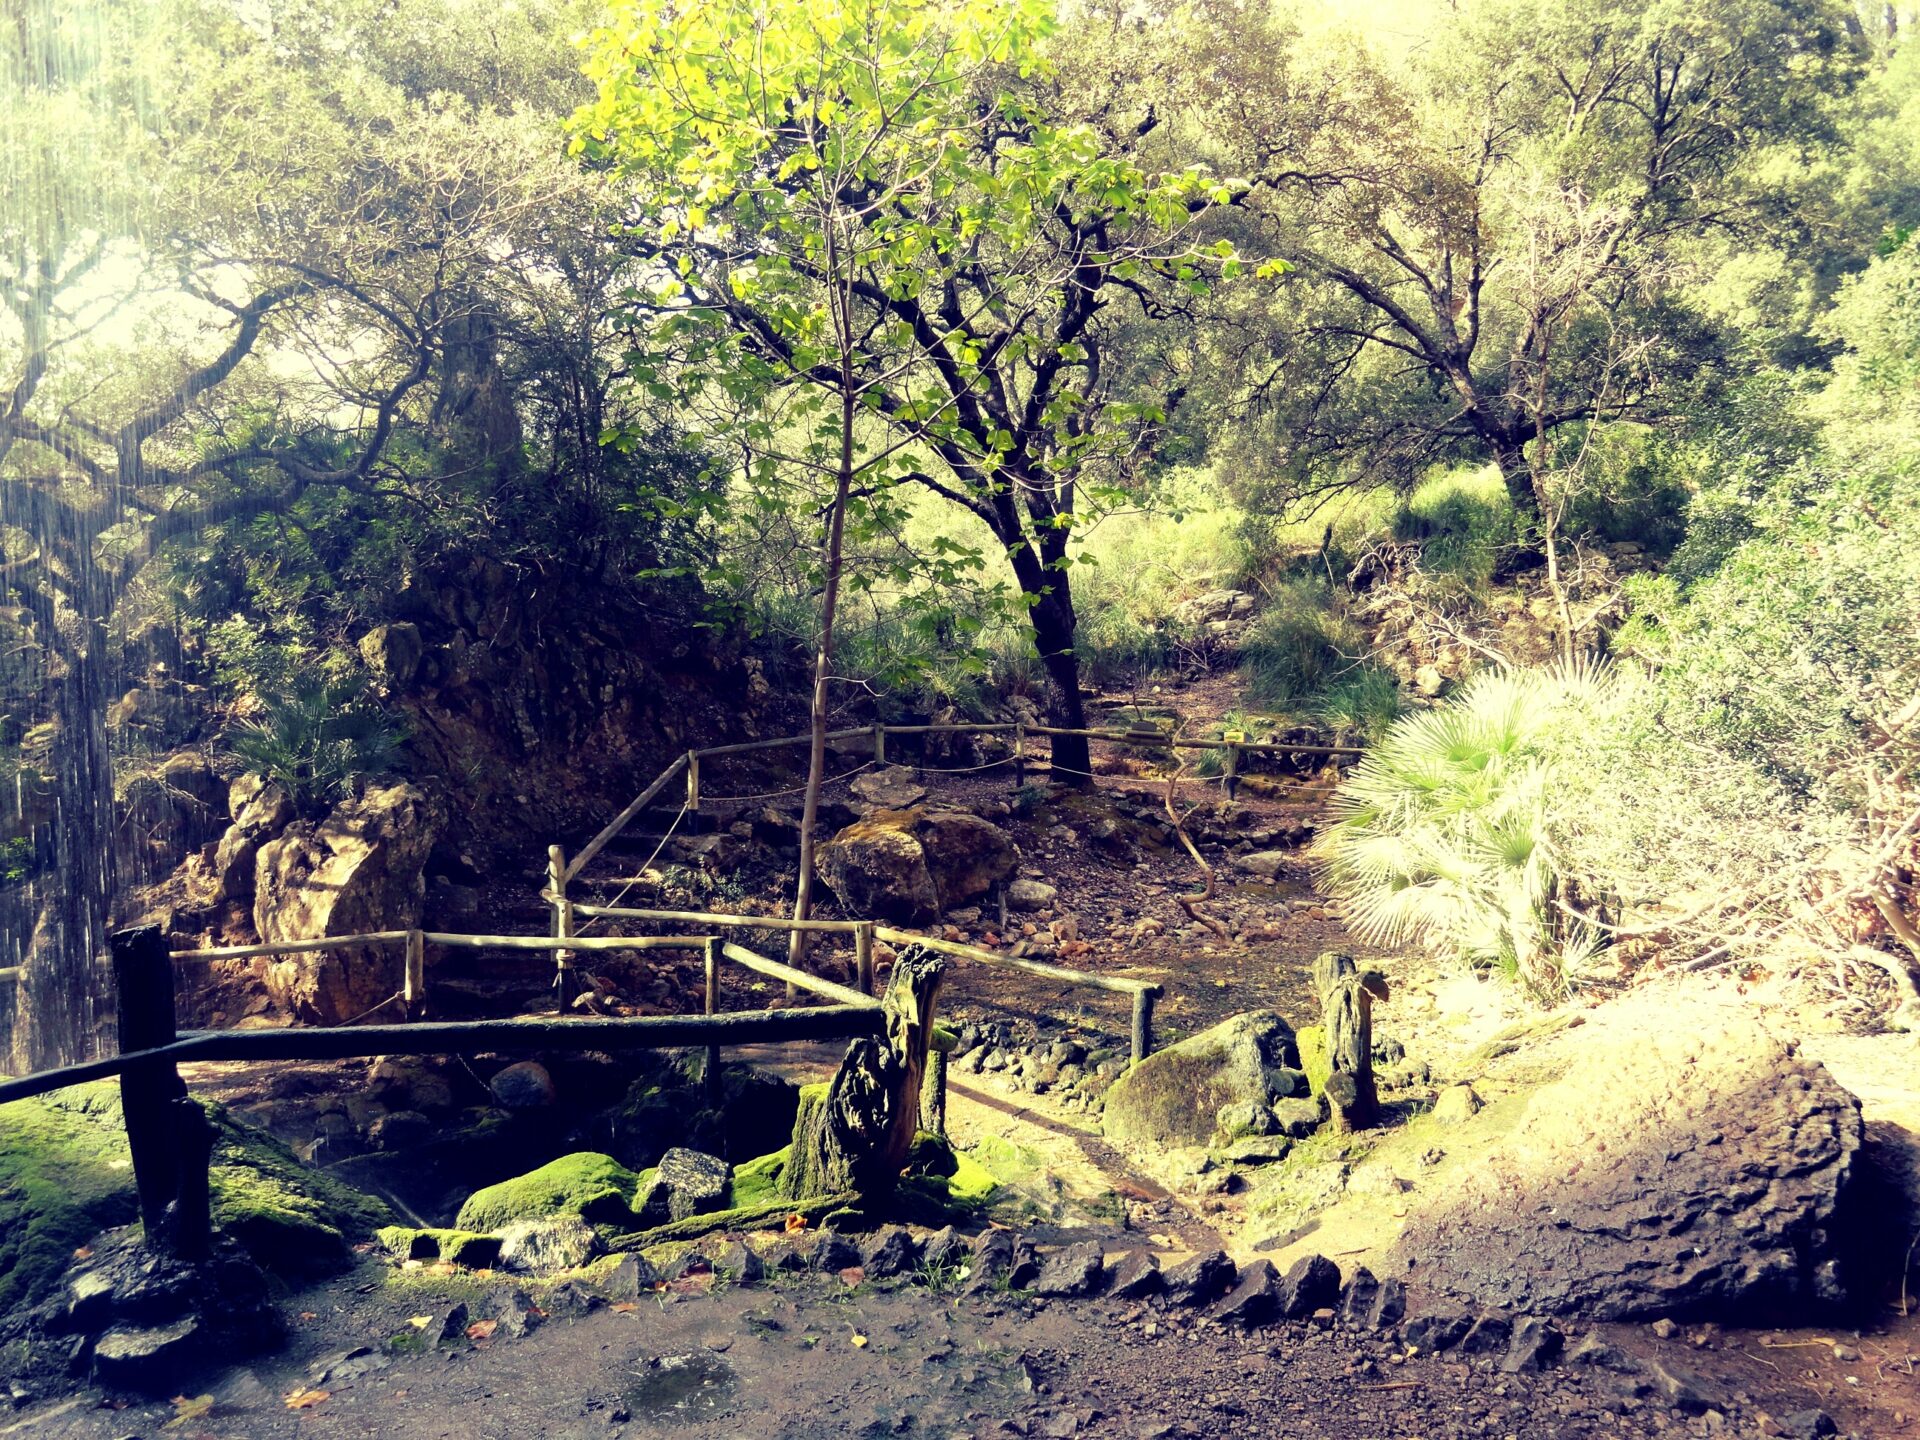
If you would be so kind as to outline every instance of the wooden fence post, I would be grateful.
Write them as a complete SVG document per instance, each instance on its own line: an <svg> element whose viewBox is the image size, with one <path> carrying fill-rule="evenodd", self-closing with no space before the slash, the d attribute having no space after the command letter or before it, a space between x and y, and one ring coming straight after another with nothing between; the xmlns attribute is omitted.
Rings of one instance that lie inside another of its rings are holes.
<svg viewBox="0 0 1920 1440"><path fill-rule="evenodd" d="M704 1013L709 1016L719 1014L720 988L720 968L723 940L718 936L708 936L704 945L705 1000ZM717 1106L722 1097L722 1080L720 1046L714 1044L707 1047L703 1078L709 1105Z"/></svg>
<svg viewBox="0 0 1920 1440"><path fill-rule="evenodd" d="M946 1118L947 1114L947 1077L948 1059L947 1048L936 1043L928 1054L926 1074L921 1095L921 1116L922 1128L943 1140L947 1138Z"/></svg>
<svg viewBox="0 0 1920 1440"><path fill-rule="evenodd" d="M405 947L403 990L403 1000L408 1016L412 1018L423 1014L425 1009L425 939L423 930L413 929L408 932ZM550 882L552 877L550 860Z"/></svg>
<svg viewBox="0 0 1920 1440"><path fill-rule="evenodd" d="M1351 955L1329 951L1317 956L1311 967L1311 981L1323 1004L1323 1025L1330 1070L1324 1089L1329 1104L1331 1129L1338 1134L1374 1127L1380 1118L1377 1088L1372 1066L1371 1010L1374 999L1385 1000L1389 993L1385 978L1378 970L1359 971Z"/></svg>
<svg viewBox="0 0 1920 1440"><path fill-rule="evenodd" d="M1233 803L1237 798L1241 752L1235 736L1230 734L1225 752L1224 775L1224 782L1226 797L1229 804Z"/></svg>
<svg viewBox="0 0 1920 1440"><path fill-rule="evenodd" d="M874 957L873 953L875 922L868 921L860 923L854 933L857 985L864 994L872 995L874 990Z"/></svg>
<svg viewBox="0 0 1920 1440"><path fill-rule="evenodd" d="M207 1165L213 1144L212 1128L198 1105L189 1099L174 1063L158 1059L127 1067L121 1078L121 1097L144 1235L149 1245L195 1260L209 1253ZM177 1039L173 964L165 938L155 925L118 931L109 940L117 992L117 1029L120 1052L125 1057L168 1045Z"/></svg>
<svg viewBox="0 0 1920 1440"><path fill-rule="evenodd" d="M872 756L873 764L877 767L886 764L886 728L883 724L875 723L872 728Z"/></svg>
<svg viewBox="0 0 1920 1440"><path fill-rule="evenodd" d="M700 756L698 750L690 750L687 754L687 773L686 808L688 813L690 833L698 834L700 830Z"/></svg>
<svg viewBox="0 0 1920 1440"><path fill-rule="evenodd" d="M1131 1060L1136 1064L1148 1057L1153 1052L1153 1016L1155 1002L1161 992L1157 985L1136 990L1133 998Z"/></svg>
<svg viewBox="0 0 1920 1440"><path fill-rule="evenodd" d="M551 931L553 938L560 940L571 938L574 933L574 915L567 891L565 855L562 846L555 844L549 848L548 876L553 908ZM556 1012L564 1012L570 1005L578 989L573 950L561 948L554 951L555 973L553 984Z"/></svg>
<svg viewBox="0 0 1920 1440"><path fill-rule="evenodd" d="M1025 748L1026 728L1022 721L1016 724L1014 740L1014 777L1016 790L1024 786L1026 775L1026 763Z"/></svg>

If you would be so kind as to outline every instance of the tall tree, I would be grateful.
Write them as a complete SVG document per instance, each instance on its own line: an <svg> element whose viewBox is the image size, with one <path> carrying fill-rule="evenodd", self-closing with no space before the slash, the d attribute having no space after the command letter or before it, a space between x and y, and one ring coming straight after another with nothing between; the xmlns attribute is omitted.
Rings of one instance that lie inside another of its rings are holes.
<svg viewBox="0 0 1920 1440"><path fill-rule="evenodd" d="M979 517L1008 556L1065 727L1084 725L1069 571L1074 532L1117 495L1129 460L1163 419L1162 405L1113 397L1102 354L1119 306L1136 307L1161 284L1201 286L1206 265L1231 265L1226 244L1202 252L1193 217L1227 194L1197 170L1149 165L1140 144L1150 125L1119 135L1062 113L1040 45L1055 23L1047 0L883 0L767 7L734 0L670 8L644 0L626 5L594 46L600 101L580 118L580 149L631 183L639 219L629 233L635 250L660 264L663 284L641 308L653 326L653 358L668 357L680 382L741 388L796 381L849 400L828 432L849 451L828 473L876 488L910 481ZM759 421L762 463L748 482L776 480L782 451L772 425ZM1076 780L1089 770L1085 740L1060 738L1055 767ZM844 505L827 510L828 543Z"/></svg>
<svg viewBox="0 0 1920 1440"><path fill-rule="evenodd" d="M1272 296L1250 298L1234 354L1249 412L1268 421L1256 433L1277 451L1288 493L1308 496L1355 481L1405 484L1436 460L1469 458L1497 463L1519 515L1536 521L1554 432L1617 420L1660 421L1684 410L1691 382L1715 368L1721 347L1687 293L1706 277L1688 248L1709 234L1760 230L1779 198L1764 162L1830 136L1835 104L1860 73L1846 7L1831 0L1709 0L1688 4L1563 4L1556 0L1485 0L1433 14L1432 31L1407 57L1382 57L1358 40L1304 40L1275 19L1225 1L1201 0L1208 27L1221 36L1181 96L1186 125L1254 183L1246 205L1266 243L1296 266Z"/></svg>

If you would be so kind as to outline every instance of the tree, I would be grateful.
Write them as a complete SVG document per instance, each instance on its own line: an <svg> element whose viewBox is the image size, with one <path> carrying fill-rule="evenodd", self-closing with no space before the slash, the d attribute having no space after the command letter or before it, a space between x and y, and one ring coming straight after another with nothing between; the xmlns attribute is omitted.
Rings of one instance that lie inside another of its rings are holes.
<svg viewBox="0 0 1920 1440"><path fill-rule="evenodd" d="M1245 205L1265 242L1296 265L1267 304L1249 298L1233 355L1242 401L1280 457L1285 495L1308 498L1354 482L1408 483L1433 462L1466 458L1497 463L1519 515L1538 522L1555 432L1617 421L1658 422L1683 413L1723 357L1723 345L1687 294L1707 273L1697 245L1708 234L1759 234L1779 196L1763 162L1831 135L1834 105L1860 74L1845 7L1822 0L1709 0L1700 4L1563 5L1549 0L1493 0L1437 14L1435 33L1397 63L1346 41L1319 52L1274 21L1226 4L1205 7L1211 25L1226 34L1185 103L1185 123L1255 183Z"/></svg>
<svg viewBox="0 0 1920 1440"><path fill-rule="evenodd" d="M413 397L458 390L456 354L479 318L478 283L513 248L505 236L540 213L562 176L555 131L539 140L525 118L480 106L440 80L410 91L406 75L373 74L332 52L329 65L287 68L287 54L329 45L302 25L344 24L290 7L239 22L226 7L179 0L164 7L107 5L86 28L61 7L29 6L2 57L6 201L0 212L0 448L7 587L20 598L43 663L56 815L40 870L58 878L41 909L19 992L14 1049L24 1064L44 1067L86 1047L92 1034L93 960L104 941L116 877L112 833L113 768L106 727L115 613L149 560L169 543L239 519L283 509L317 487L369 488ZM543 172L530 159L543 149L555 161Z"/></svg>
<svg viewBox="0 0 1920 1440"><path fill-rule="evenodd" d="M633 249L660 266L661 284L638 311L650 327L656 382L744 398L795 381L841 400L826 432L846 453L832 462L782 444L781 426L763 417L750 424L748 485L779 484L783 460L845 480L849 503L881 504L887 487L914 482L980 519L1007 553L1065 727L1084 725L1069 571L1074 531L1119 493L1129 460L1164 420L1164 406L1114 398L1102 355L1121 304L1140 306L1162 285L1203 286L1203 266L1232 264L1226 244L1202 254L1193 217L1229 194L1196 169L1155 169L1141 155L1151 124L1123 136L1062 115L1039 46L1054 24L1045 0L860 0L854 4L756 7L739 0L682 6L630 3L594 44L600 100L579 119L580 150L634 188ZM1076 779L1090 768L1084 739L1058 738L1055 768ZM825 510L829 567L848 508L837 499Z"/></svg>

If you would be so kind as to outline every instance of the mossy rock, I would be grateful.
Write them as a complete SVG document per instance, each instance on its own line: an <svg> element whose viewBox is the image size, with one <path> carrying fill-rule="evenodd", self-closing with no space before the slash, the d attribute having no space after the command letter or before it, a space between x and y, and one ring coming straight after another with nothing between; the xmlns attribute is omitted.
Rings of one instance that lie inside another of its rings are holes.
<svg viewBox="0 0 1920 1440"><path fill-rule="evenodd" d="M117 1085L102 1081L0 1108L0 1308L31 1306L51 1292L77 1250L102 1231L137 1220L138 1208ZM350 1262L353 1245L393 1219L385 1204L303 1165L284 1144L237 1122L219 1106L208 1107L216 1128L210 1187L214 1226L240 1243L262 1267L296 1278L310 1277Z"/></svg>
<svg viewBox="0 0 1920 1440"><path fill-rule="evenodd" d="M719 1105L709 1106L704 1086L704 1050L657 1057L633 1084L613 1116L609 1152L633 1170L656 1164L666 1150L679 1145L733 1161L768 1153L790 1140L798 1105L798 1088L785 1078L750 1065L723 1064Z"/></svg>
<svg viewBox="0 0 1920 1440"><path fill-rule="evenodd" d="M1213 1140L1220 1111L1226 1106L1250 1102L1264 1106L1293 1092L1299 1081L1300 1056L1293 1031L1279 1015L1268 1010L1240 1014L1153 1054L1130 1067L1106 1092L1102 1123L1104 1132L1115 1141L1142 1148L1205 1146Z"/></svg>
<svg viewBox="0 0 1920 1440"><path fill-rule="evenodd" d="M596 1225L631 1228L635 1222L631 1205L651 1176L627 1169L611 1156L595 1152L578 1152L559 1158L524 1175L483 1188L468 1198L456 1216L455 1229L475 1233L493 1232L516 1221L560 1214L578 1215Z"/></svg>
<svg viewBox="0 0 1920 1440"><path fill-rule="evenodd" d="M733 1169L729 1199L729 1209L742 1209L770 1202L780 1195L780 1180L792 1151L789 1146L745 1162Z"/></svg>
<svg viewBox="0 0 1920 1440"><path fill-rule="evenodd" d="M378 1232L378 1241L396 1258L402 1260L440 1260L469 1269L489 1269L498 1263L501 1246L500 1237L450 1229L419 1229L389 1225Z"/></svg>

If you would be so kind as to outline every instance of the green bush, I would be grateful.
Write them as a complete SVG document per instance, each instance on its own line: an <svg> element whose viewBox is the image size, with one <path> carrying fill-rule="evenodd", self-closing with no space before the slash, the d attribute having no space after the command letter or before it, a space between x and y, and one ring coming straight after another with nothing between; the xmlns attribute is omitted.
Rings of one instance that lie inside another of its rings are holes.
<svg viewBox="0 0 1920 1440"><path fill-rule="evenodd" d="M1421 542L1422 567L1431 574L1450 577L1475 588L1487 584L1503 556L1520 539L1511 502L1497 469L1483 467L1470 470L1452 470L1427 478L1402 501L1388 524L1394 540Z"/></svg>
<svg viewBox="0 0 1920 1440"><path fill-rule="evenodd" d="M1596 944L1596 936L1558 905L1568 887L1554 832L1555 757L1608 719L1631 687L1612 672L1580 665L1539 671L1483 673L1445 705L1398 720L1358 764L1335 794L1332 821L1315 845L1325 888L1343 902L1355 933L1369 942L1420 941L1475 967L1513 975L1538 1000L1556 999Z"/></svg>
<svg viewBox="0 0 1920 1440"><path fill-rule="evenodd" d="M1260 705L1297 706L1311 701L1351 674L1365 645L1358 626L1332 608L1327 587L1308 581L1293 581L1276 587L1242 643L1242 662L1249 698Z"/></svg>
<svg viewBox="0 0 1920 1440"><path fill-rule="evenodd" d="M330 680L320 675L303 675L293 678L284 692L259 698L260 714L242 723L229 735L229 748L256 771L284 785L300 804L309 805L337 798L355 777L376 774L394 768L406 731L391 713L368 693L364 680Z"/></svg>
<svg viewBox="0 0 1920 1440"><path fill-rule="evenodd" d="M1403 707L1400 689L1393 676L1375 666L1362 664L1348 671L1324 692L1315 708L1316 718L1333 729L1367 739L1377 738L1401 715Z"/></svg>

